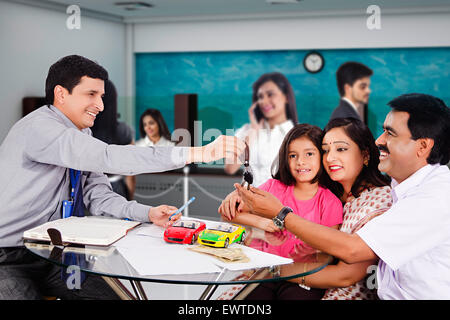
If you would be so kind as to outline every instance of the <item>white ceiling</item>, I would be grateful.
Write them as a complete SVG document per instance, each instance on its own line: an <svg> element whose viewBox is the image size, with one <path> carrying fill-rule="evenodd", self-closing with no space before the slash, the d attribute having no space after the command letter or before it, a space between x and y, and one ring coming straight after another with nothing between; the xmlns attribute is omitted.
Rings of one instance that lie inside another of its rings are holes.
<svg viewBox="0 0 450 320"><path fill-rule="evenodd" d="M270 17L290 16L295 15L299 16L306 15L331 14L335 12L349 12L366 13L367 6L375 4L379 6L382 14L391 12L402 13L430 11L450 10L450 0L301 0L297 3L279 4L270 4L265 0L132 0L9 0L16 2L53 9L64 10L70 5L76 4L86 13L125 22L146 22L179 19L201 19L215 17L219 18L246 17L257 17L261 18ZM154 6L150 8L130 11L116 5L117 2L143 2Z"/></svg>

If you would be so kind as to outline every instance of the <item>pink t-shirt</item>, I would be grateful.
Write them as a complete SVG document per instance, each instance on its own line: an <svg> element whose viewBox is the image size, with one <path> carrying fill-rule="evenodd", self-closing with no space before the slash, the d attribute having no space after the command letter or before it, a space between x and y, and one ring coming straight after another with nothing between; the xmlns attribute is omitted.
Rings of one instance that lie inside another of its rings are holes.
<svg viewBox="0 0 450 320"><path fill-rule="evenodd" d="M263 184L258 188L272 194L279 199L284 206L288 206L293 209L293 212L301 217L318 224L330 227L341 224L343 220L343 207L341 201L329 190L320 186L314 197L308 200L299 200L294 197L294 185L288 186L275 179L270 179ZM297 238L291 233L285 230L275 235L278 239L282 239L282 244L281 241L275 241L273 245L259 240L252 241L251 246L260 250L286 257L291 257L293 253L295 245L305 245L302 241Z"/></svg>

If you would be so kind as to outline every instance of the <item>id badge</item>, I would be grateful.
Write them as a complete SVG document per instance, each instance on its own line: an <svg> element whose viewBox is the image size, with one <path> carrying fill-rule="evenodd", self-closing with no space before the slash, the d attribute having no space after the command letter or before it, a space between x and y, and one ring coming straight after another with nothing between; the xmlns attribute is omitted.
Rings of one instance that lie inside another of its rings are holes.
<svg viewBox="0 0 450 320"><path fill-rule="evenodd" d="M69 200L64 200L62 204L62 218L67 218L71 216L72 215L73 205L73 201Z"/></svg>

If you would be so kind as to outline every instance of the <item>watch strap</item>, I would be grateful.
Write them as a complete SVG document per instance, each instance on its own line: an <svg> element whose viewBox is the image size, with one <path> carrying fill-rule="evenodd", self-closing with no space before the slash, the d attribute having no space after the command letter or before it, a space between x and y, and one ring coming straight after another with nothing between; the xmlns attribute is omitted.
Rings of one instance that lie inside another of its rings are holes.
<svg viewBox="0 0 450 320"><path fill-rule="evenodd" d="M293 212L293 209L289 208L291 207L286 206L284 207L280 210L280 211L277 216L278 219L284 222L285 218L286 217L288 213Z"/></svg>
<svg viewBox="0 0 450 320"><path fill-rule="evenodd" d="M284 227L284 221L288 213L293 212L293 210L289 207L286 206L281 209L277 216L272 219L273 220L275 225L280 228L283 229Z"/></svg>

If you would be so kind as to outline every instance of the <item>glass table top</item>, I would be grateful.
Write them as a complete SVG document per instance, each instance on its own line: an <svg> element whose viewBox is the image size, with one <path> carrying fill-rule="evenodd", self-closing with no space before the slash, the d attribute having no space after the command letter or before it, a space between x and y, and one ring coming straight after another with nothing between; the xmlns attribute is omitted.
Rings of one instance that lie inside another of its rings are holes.
<svg viewBox="0 0 450 320"><path fill-rule="evenodd" d="M77 266L80 271L113 278L153 282L181 284L193 284L210 285L255 283L269 281L289 280L311 274L319 271L328 265L333 260L330 255L320 252L304 244L293 235L286 231L275 233L268 233L258 229L246 227L246 238L243 244L232 244L228 248L238 248L244 245L260 251L292 259L291 263L283 264L282 268L278 265L259 267L240 270L221 266L216 272L203 272L200 265L197 272L185 273L183 269L196 264L195 259L183 259L182 255L177 263L178 269L177 273L164 274L164 272L148 275L139 273L124 256L124 248L114 244L108 247L92 246L71 246L61 247L46 243L40 243L27 240L23 243L29 251L43 259L62 267ZM163 254L153 257L149 256L148 261L149 266L156 260L161 267L167 260L167 267L173 270L173 256L170 260ZM129 232L125 238L137 237L138 231L150 224L143 224ZM182 244L169 244L178 248L191 248L197 245ZM152 251L150 243L148 249L135 249L141 250L143 255ZM150 241L149 237L141 236L138 241Z"/></svg>

